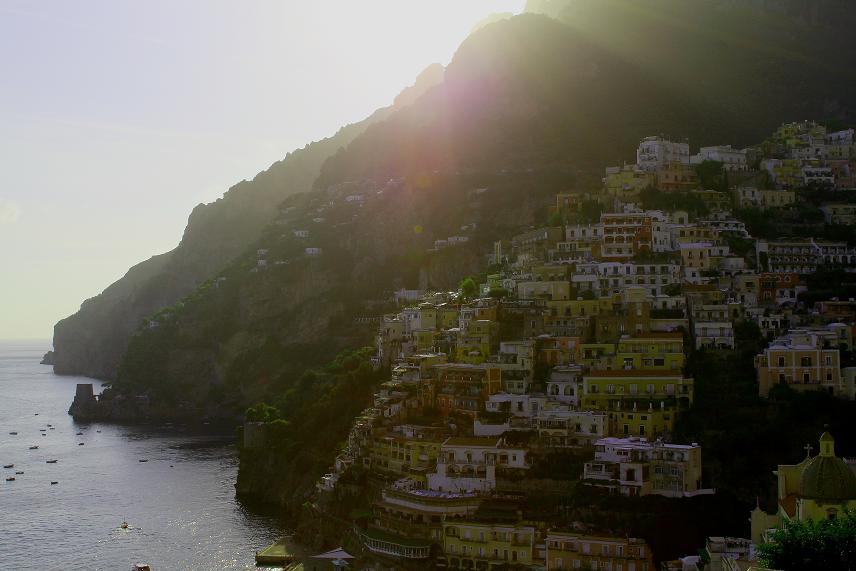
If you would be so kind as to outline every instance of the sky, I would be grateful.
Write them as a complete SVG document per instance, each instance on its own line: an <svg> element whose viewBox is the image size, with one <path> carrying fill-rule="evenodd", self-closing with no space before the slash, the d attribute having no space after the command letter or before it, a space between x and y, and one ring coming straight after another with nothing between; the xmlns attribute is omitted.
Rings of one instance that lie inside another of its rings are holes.
<svg viewBox="0 0 856 571"><path fill-rule="evenodd" d="M334 133L342 125L359 120L388 103L431 62L447 63L474 25L492 12L522 12L525 0L337 0L228 0L88 0L84 2L0 0L0 339L49 339L56 321L75 312L83 300L96 295L138 262L173 248L180 239L190 211L197 203L214 201L232 185L253 176L294 149Z"/></svg>

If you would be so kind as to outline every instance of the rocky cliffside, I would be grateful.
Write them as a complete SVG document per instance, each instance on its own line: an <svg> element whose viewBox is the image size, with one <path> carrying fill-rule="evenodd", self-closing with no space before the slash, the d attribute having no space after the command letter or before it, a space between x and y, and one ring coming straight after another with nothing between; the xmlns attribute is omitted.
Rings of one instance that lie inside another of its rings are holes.
<svg viewBox="0 0 856 571"><path fill-rule="evenodd" d="M175 249L134 266L123 277L96 296L83 302L79 311L57 323L54 330L54 352L52 359L56 373L87 376L114 381L131 335L145 319L162 308L174 304L224 267L260 237L265 228L277 215L277 206L288 196L310 190L325 160L347 145L370 125L382 120L397 110L405 107L442 80L443 67L437 64L427 68L414 83L398 96L392 106L378 110L365 120L342 128L334 135L293 152L251 180L239 182L214 203L198 205L191 213L182 240Z"/></svg>

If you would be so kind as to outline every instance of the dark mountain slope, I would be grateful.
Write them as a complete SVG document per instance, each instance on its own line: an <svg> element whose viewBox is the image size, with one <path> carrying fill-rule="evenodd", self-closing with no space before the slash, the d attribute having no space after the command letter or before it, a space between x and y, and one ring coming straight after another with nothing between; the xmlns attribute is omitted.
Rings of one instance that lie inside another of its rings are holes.
<svg viewBox="0 0 856 571"><path fill-rule="evenodd" d="M369 125L383 119L395 110L409 105L423 92L442 80L443 67L435 64L426 69L417 79L416 83L402 92L393 106L379 110L364 121L344 127L333 136L310 144L289 154L250 181L239 182L214 203L198 205L191 214L181 242L175 249L134 266L127 274L99 295L84 302L77 313L57 323L54 332L54 371L60 374L77 374L104 379L114 379L129 338L145 317L189 294L259 238L264 228L276 215L278 205L289 195L308 191L319 174L322 163L331 155L354 139Z"/></svg>
<svg viewBox="0 0 856 571"><path fill-rule="evenodd" d="M365 176L376 177L444 168L531 167L542 165L567 165L588 173L631 158L640 137L662 132L700 144L733 143L747 145L761 139L782 121L816 117L851 118L856 108L856 77L851 65L856 48L824 28L797 19L722 2L663 0L647 2L580 0L561 12L562 22L538 15L525 15L491 24L464 41L447 70L445 83L405 111L373 127L325 164L318 186Z"/></svg>

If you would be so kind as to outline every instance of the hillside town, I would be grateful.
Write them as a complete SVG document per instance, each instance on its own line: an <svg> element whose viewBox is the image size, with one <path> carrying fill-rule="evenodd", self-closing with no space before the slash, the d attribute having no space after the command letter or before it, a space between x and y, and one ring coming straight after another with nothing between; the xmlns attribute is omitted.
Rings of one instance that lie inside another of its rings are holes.
<svg viewBox="0 0 856 571"><path fill-rule="evenodd" d="M685 558L662 562L643 538L613 534L580 521L542 521L523 516L528 489L547 485L604 491L618 498L661 496L681 501L716 494L702 470L703 446L676 438L675 424L697 401L694 380L686 364L694 353L734 352L748 330L766 345L754 360L758 397L768 399L778 391L821 391L840 399L856 398L856 361L852 356L856 300L811 290L814 274L847 275L856 270L856 247L828 230L852 226L856 220L852 191L856 191L856 143L853 129L832 132L812 121L782 125L760 146L741 150L727 145L704 147L692 155L688 143L654 135L640 141L634 163L605 168L602 190L557 194L545 224L494 243L485 275L464 279L458 292L400 290L394 293L401 310L379 318L373 366L391 373L357 421L330 471L317 483L317 507L358 469L385 483L369 514L353 524L365 556L395 567L469 569L595 569L605 571L756 570L755 549L786 521L831 518L856 506L856 460L836 457L833 434L818 434L802 463L778 466L778 508L773 514L756 507L744 537L711 537ZM752 214L776 221L775 235L756 236L751 233ZM820 219L800 215L807 195L823 197ZM580 460L576 467L545 465L544 459L557 450ZM467 242L465 233L434 244L437 251Z"/></svg>

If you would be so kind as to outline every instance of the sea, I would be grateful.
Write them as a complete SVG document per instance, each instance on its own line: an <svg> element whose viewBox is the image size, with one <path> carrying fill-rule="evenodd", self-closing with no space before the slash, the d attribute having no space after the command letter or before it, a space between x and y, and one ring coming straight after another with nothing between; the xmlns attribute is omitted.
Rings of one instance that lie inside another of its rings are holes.
<svg viewBox="0 0 856 571"><path fill-rule="evenodd" d="M129 571L134 563L149 563L154 571L205 570L242 570L255 568L254 553L279 538L286 523L276 515L246 506L236 499L234 488L238 464L233 435L174 426L144 427L97 423L76 423L67 413L78 382L93 382L97 391L101 383L85 378L54 375L51 367L39 363L50 342L0 342L0 465L15 465L0 471L0 571L45 570L90 570Z"/></svg>

